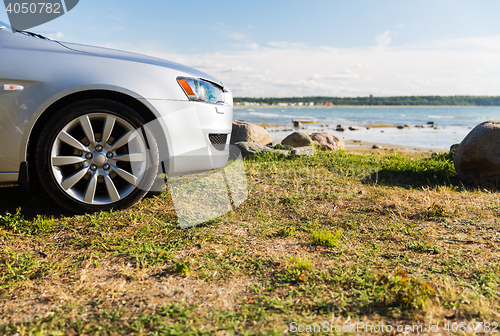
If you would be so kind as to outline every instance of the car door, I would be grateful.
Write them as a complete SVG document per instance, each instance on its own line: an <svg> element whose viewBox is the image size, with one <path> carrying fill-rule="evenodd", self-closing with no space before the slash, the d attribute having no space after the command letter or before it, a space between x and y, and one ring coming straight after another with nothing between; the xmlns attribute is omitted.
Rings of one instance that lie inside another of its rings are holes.
<svg viewBox="0 0 500 336"><path fill-rule="evenodd" d="M13 54L12 43L13 33L9 32L4 29L0 29L0 172L14 172L18 171L20 162L19 163L20 146L25 126L27 122L26 117L19 113L25 107L22 94L24 87L21 73L16 74L15 63L12 58Z"/></svg>
<svg viewBox="0 0 500 336"><path fill-rule="evenodd" d="M6 29L0 29L0 172L17 172L20 164L24 159L22 141L31 118L44 102L54 94L54 87L50 85L54 73L52 64L57 62L57 57L50 51L65 48L53 41L43 40L18 33L13 33Z"/></svg>

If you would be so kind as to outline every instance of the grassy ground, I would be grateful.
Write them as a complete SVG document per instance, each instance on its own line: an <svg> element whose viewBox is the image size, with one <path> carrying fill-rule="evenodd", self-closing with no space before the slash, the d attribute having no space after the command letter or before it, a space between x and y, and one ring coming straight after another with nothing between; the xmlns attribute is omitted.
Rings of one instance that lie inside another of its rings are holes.
<svg viewBox="0 0 500 336"><path fill-rule="evenodd" d="M172 201L168 193L147 198L129 210L76 216L65 212L43 195L27 196L16 188L0 188L0 334L36 335L129 334L161 335L234 334L282 334L303 326L329 322L328 328L360 322L378 325L424 326L439 323L439 331L445 333L446 322L452 328L454 322L490 322L490 332L500 320L499 293L500 203L496 189L463 187L457 179L448 153L428 158L388 154L358 155L342 152L322 152L311 158L282 158L269 156L246 161L250 197L237 210L209 223L184 230L178 228Z"/></svg>

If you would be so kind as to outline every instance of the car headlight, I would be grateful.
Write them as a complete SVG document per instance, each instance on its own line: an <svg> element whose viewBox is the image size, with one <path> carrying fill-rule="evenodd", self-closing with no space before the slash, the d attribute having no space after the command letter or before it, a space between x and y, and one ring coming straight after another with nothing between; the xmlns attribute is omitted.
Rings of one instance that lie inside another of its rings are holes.
<svg viewBox="0 0 500 336"><path fill-rule="evenodd" d="M201 79L185 77L178 77L177 80L189 99L193 101L200 101L214 104L220 102L224 102L224 94L222 89L207 81Z"/></svg>

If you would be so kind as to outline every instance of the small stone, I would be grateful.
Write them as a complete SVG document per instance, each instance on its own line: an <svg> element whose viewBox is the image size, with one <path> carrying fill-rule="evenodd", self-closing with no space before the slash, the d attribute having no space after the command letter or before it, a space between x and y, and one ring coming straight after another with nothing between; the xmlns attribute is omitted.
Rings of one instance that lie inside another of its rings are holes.
<svg viewBox="0 0 500 336"><path fill-rule="evenodd" d="M372 149L382 149L383 147L379 145L374 145L373 144Z"/></svg>
<svg viewBox="0 0 500 336"><path fill-rule="evenodd" d="M291 155L302 156L308 156L306 157L314 156L315 154L315 150L313 146L306 146L304 147L294 148L290 153Z"/></svg>
<svg viewBox="0 0 500 336"><path fill-rule="evenodd" d="M268 152L279 154L286 156L289 152L287 150L283 150L273 149L263 145L255 144L257 143L245 142L239 142L235 144L240 150L243 158L245 158L251 155L257 155L262 154Z"/></svg>
<svg viewBox="0 0 500 336"><path fill-rule="evenodd" d="M294 132L281 141L281 144L293 147L300 147L309 146L313 144L313 142L311 138L310 138L308 134L301 132Z"/></svg>
<svg viewBox="0 0 500 336"><path fill-rule="evenodd" d="M311 138L317 145L320 149L325 150L330 150L332 151L340 149L345 149L345 144L343 140L338 137L337 137L330 133L326 132L317 132L311 134Z"/></svg>

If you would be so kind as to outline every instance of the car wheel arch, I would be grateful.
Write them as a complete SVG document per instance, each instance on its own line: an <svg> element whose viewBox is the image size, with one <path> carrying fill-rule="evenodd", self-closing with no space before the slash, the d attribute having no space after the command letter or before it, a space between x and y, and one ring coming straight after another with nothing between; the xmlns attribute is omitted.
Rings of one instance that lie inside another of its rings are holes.
<svg viewBox="0 0 500 336"><path fill-rule="evenodd" d="M89 99L105 99L112 100L125 105L135 110L148 122L155 120L157 117L151 108L145 105L143 102L132 96L118 91L106 90L85 90L72 93L60 98L49 105L39 116L31 129L27 142L24 147L26 161L29 163L34 161L36 147L44 126L54 115L58 111L67 106L79 101ZM35 169L29 168L29 180L37 179Z"/></svg>

